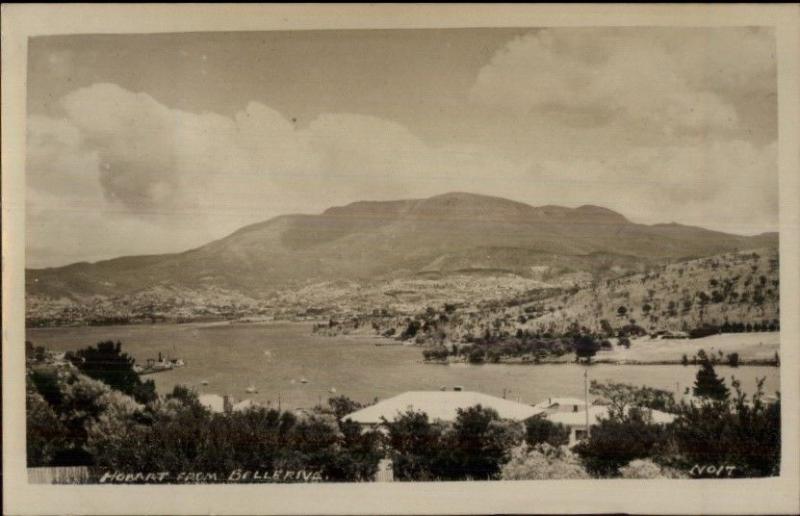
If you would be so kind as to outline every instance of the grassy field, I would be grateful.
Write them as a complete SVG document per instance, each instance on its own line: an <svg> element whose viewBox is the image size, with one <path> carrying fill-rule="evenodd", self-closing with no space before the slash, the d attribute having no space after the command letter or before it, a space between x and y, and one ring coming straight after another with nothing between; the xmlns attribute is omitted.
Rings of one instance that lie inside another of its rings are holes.
<svg viewBox="0 0 800 516"><path fill-rule="evenodd" d="M648 337L633 339L629 349L615 345L612 350L599 352L594 359L599 362L620 363L628 362L639 363L680 363L682 356L686 355L690 361L702 348L708 355L716 355L718 359L720 350L724 355L731 353L738 353L742 363L753 362L767 362L773 360L780 347L780 332L755 332L753 333L719 334L699 339L661 340L652 339Z"/></svg>

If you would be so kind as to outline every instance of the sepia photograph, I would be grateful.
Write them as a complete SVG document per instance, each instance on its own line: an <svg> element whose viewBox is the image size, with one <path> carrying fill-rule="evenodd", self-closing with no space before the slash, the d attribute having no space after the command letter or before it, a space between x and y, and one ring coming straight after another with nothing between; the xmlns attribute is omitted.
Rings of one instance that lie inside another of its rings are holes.
<svg viewBox="0 0 800 516"><path fill-rule="evenodd" d="M781 288L787 249L794 253L797 225L781 209L778 29L766 24L535 25L507 23L501 26L93 32L33 35L25 39L24 134L20 180L24 190L20 308L24 313L24 365L11 380L24 389L24 481L33 486L160 486L377 485L520 485L512 481L578 481L589 492L611 480L662 481L681 486L795 475L785 456L785 375L797 377L797 363L784 363L798 335L786 333L786 298L798 293ZM796 411L796 393L792 392L787 410Z"/></svg>

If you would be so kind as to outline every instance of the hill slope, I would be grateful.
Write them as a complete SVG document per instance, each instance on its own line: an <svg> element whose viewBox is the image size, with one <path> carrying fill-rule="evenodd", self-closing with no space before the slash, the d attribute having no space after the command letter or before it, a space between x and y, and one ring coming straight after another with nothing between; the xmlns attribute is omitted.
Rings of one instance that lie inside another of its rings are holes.
<svg viewBox="0 0 800 516"><path fill-rule="evenodd" d="M93 297L127 295L153 288L224 289L259 298L275 290L331 280L371 280L468 271L501 271L530 276L551 268L565 256L572 265L569 271L619 267L631 268L683 258L708 256L734 250L777 246L777 234L745 237L674 224L648 226L632 223L616 212L595 206L568 208L553 206L536 207L500 198L453 192L425 199L382 202L359 202L329 209L318 215L285 215L243 228L226 237L182 254L125 257L94 263L80 263L58 268L28 270L25 279L29 296L83 300Z"/></svg>

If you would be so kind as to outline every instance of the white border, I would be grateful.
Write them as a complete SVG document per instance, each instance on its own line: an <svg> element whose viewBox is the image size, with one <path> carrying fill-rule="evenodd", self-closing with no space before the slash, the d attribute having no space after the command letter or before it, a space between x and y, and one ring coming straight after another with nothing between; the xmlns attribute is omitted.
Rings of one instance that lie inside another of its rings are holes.
<svg viewBox="0 0 800 516"><path fill-rule="evenodd" d="M258 513L303 514L518 513L633 512L687 514L710 513L754 514L761 513L800 513L798 444L800 435L800 361L798 320L800 205L798 109L798 48L798 5L642 5L327 5L196 5L6 5L2 5L2 146L3 370L3 513L8 514L239 514ZM201 31L400 28L587 26L624 26L717 26L752 25L773 26L776 30L779 72L779 123L781 312L782 316L781 373L783 438L782 477L772 479L635 481L628 480L438 483L384 483L317 485L131 486L28 486L24 460L24 332L24 167L26 40L31 35L83 33L136 33Z"/></svg>

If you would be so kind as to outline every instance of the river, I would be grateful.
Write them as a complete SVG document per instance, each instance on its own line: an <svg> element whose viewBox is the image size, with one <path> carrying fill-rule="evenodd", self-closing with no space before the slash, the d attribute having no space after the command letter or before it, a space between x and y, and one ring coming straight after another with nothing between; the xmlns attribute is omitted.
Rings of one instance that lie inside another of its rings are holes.
<svg viewBox="0 0 800 516"><path fill-rule="evenodd" d="M423 364L419 348L400 346L375 346L375 340L364 337L325 337L311 334L311 323L277 323L259 324L171 324L93 327L36 328L27 330L27 340L55 351L76 350L108 339L122 341L123 350L142 363L161 354L185 359L186 367L147 376L155 381L160 393L168 392L175 384L185 384L202 393L229 394L238 400L249 399L275 405L280 397L282 408L308 408L333 395L342 394L363 402L386 398L410 390L432 390L455 386L534 404L549 397L583 397L584 366L575 364L551 365L466 364L443 365ZM589 379L644 385L681 392L692 385L697 367L675 365L621 365L599 364L588 367ZM717 370L730 386L732 374L739 379L746 393L754 390L757 377L766 377L765 391L772 396L779 388L779 368L752 366L736 368L717 366ZM259 391L251 395L244 391L251 384Z"/></svg>

